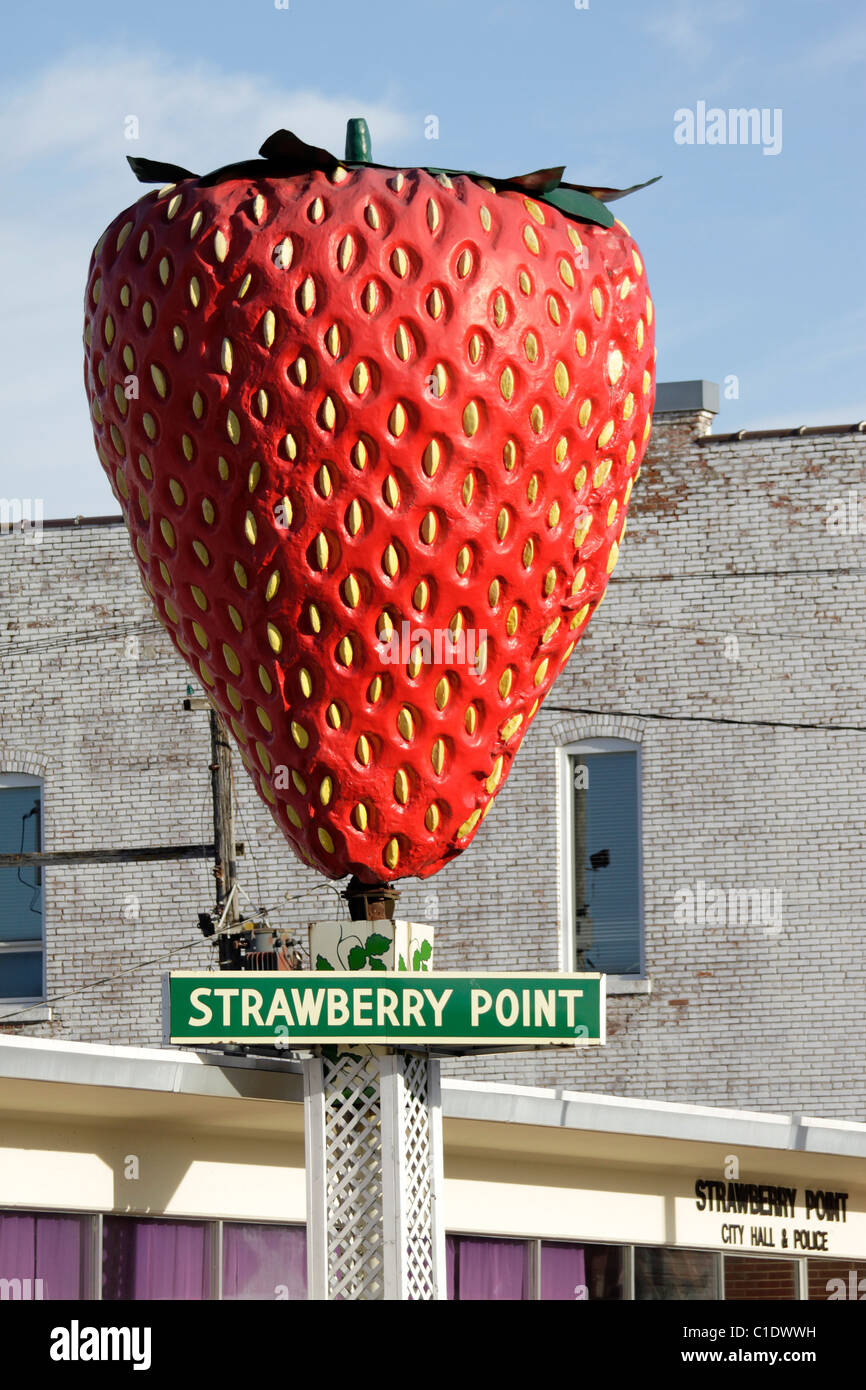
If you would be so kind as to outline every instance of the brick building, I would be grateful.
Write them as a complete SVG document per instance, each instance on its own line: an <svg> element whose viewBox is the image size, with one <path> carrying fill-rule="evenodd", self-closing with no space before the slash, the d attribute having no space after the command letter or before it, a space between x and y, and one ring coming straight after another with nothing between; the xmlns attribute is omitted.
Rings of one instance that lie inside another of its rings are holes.
<svg viewBox="0 0 866 1390"><path fill-rule="evenodd" d="M608 974L608 1045L573 1055L543 1052L452 1062L452 1075L660 1100L863 1119L866 1101L863 1071L866 902L866 665L863 642L866 435L861 425L712 436L715 388L699 382L660 386L650 449L631 506L628 538L604 603L533 725L493 811L468 851L432 880L403 882L398 916L436 921L437 968L600 968ZM181 708L189 677L148 606L120 519L93 517L0 536L3 678L0 736L0 850L189 845L212 837L207 716ZM0 1030L64 1040L154 1045L160 1038L160 974L166 969L209 965L213 955L195 925L214 897L210 865L202 859L122 864L108 862L33 871L1 870L6 907L0 935ZM240 768L237 777L243 887L286 929L342 910L334 889L294 859Z"/></svg>

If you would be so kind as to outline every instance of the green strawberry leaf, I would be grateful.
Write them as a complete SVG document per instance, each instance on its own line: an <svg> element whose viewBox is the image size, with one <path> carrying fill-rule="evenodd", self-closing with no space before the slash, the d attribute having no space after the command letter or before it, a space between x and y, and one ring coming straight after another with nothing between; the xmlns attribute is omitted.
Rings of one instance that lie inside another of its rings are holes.
<svg viewBox="0 0 866 1390"><path fill-rule="evenodd" d="M235 179L266 178L289 178L315 169L330 173L341 163L350 168L374 168L397 171L401 166L381 165L369 159L369 133L363 120L355 118L349 122L347 134L347 158L342 161L325 149L307 144L292 132L282 129L269 136L260 147L259 158L232 162L200 177L180 166L129 155L127 159L137 179L143 183L174 183L197 178L200 186L207 187ZM556 166L504 178L484 175L474 170L461 170L424 166L426 173L488 181L498 190L508 189L530 193L540 201L548 203L569 218L611 227L615 219L604 203L638 191L658 181L659 176L625 189L599 188L562 182L565 166Z"/></svg>
<svg viewBox="0 0 866 1390"><path fill-rule="evenodd" d="M429 940L425 940L421 943L420 950L420 956L423 961L428 961L432 955L432 944Z"/></svg>
<svg viewBox="0 0 866 1390"><path fill-rule="evenodd" d="M412 970L417 972L421 970L422 963L422 959L420 951L416 949L413 954L412 961Z"/></svg>
<svg viewBox="0 0 866 1390"><path fill-rule="evenodd" d="M366 950L368 956L381 956L389 949L391 942L389 938L379 933L371 933L366 940Z"/></svg>
<svg viewBox="0 0 866 1390"><path fill-rule="evenodd" d="M333 971L333 967L329 961L325 957L318 953L316 960L316 964L315 969L318 971Z"/></svg>
<svg viewBox="0 0 866 1390"><path fill-rule="evenodd" d="M127 160L138 181L144 183L158 183L163 184L176 183L189 178L193 178L197 176L180 166L139 157L127 156Z"/></svg>
<svg viewBox="0 0 866 1390"><path fill-rule="evenodd" d="M384 962L380 959L374 957L369 960L369 969L372 971L386 971L387 968Z"/></svg>
<svg viewBox="0 0 866 1390"><path fill-rule="evenodd" d="M358 971L364 968L367 961L367 952L363 946L353 946L348 953L348 966L350 971Z"/></svg>
<svg viewBox="0 0 866 1390"><path fill-rule="evenodd" d="M562 185L540 197L538 201L547 202L568 216L606 227L614 226L615 217L604 204L589 194Z"/></svg>
<svg viewBox="0 0 866 1390"><path fill-rule="evenodd" d="M406 972L408 968L405 958L401 955L398 959L398 967L397 965L398 972Z"/></svg>

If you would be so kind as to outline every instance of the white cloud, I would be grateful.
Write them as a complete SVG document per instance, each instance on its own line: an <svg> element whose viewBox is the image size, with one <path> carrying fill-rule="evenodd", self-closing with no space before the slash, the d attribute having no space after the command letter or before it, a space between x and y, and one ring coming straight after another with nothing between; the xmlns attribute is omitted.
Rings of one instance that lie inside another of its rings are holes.
<svg viewBox="0 0 866 1390"><path fill-rule="evenodd" d="M155 50L135 55L117 49L111 52L74 51L16 84L7 84L0 106L0 172L7 192L0 222L0 239L4 248L4 334L0 351L0 405L4 418L3 456L0 460L0 496L42 496L47 516L116 511L93 448L83 387L82 348L83 292L91 250L108 221L147 190L135 180L124 159L128 153L181 165L200 173L236 159L255 156L264 138L282 126L310 142L342 153L347 118L364 114L371 129L374 158L399 163L399 146L410 134L409 119L380 96L376 102L356 95L330 96L309 88L288 90L248 73L226 73L207 63L184 64ZM139 119L139 140L126 140L123 120L131 114Z"/></svg>
<svg viewBox="0 0 866 1390"><path fill-rule="evenodd" d="M205 62L187 66L156 51L132 57L123 50L101 52L97 61L88 51L72 52L10 91L0 106L0 168L11 170L61 156L71 169L99 174L117 155L136 154L182 164L200 173L234 158L254 157L264 137L280 127L292 129L305 140L341 153L347 117L364 113L369 123L377 157L408 134L407 119L384 102L359 101L356 95L329 97L312 88L288 91L249 73L226 73ZM129 115L139 118L139 140L126 139L123 120Z"/></svg>

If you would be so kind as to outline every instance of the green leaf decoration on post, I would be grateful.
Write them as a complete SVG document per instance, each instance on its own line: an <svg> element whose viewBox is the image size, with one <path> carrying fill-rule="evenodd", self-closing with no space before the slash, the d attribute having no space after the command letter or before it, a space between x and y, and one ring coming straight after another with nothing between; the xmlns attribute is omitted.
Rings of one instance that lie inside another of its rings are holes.
<svg viewBox="0 0 866 1390"><path fill-rule="evenodd" d="M425 939L421 944L420 949L420 954L421 960L425 962L429 961L432 955L432 944L429 939Z"/></svg>
<svg viewBox="0 0 866 1390"><path fill-rule="evenodd" d="M348 954L348 966L350 971L358 971L362 970L367 962L367 953L364 947L360 945L351 948Z"/></svg>
<svg viewBox="0 0 866 1390"><path fill-rule="evenodd" d="M325 957L318 953L316 960L316 964L315 969L318 971L333 971L333 966Z"/></svg>
<svg viewBox="0 0 866 1390"><path fill-rule="evenodd" d="M368 957L381 956L389 949L391 942L389 938L380 933L371 933L366 940L366 952Z"/></svg>

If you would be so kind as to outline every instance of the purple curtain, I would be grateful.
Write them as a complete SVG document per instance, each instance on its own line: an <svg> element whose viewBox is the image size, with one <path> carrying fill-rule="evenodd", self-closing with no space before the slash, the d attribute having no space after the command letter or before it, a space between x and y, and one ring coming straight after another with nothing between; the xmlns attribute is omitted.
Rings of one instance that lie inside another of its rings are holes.
<svg viewBox="0 0 866 1390"><path fill-rule="evenodd" d="M446 1235L446 1277L447 1299L452 1301L456 1299L456 1293L455 1289L456 1281L457 1237Z"/></svg>
<svg viewBox="0 0 866 1390"><path fill-rule="evenodd" d="M543 1242L541 1253L541 1299L555 1301L577 1301L589 1299L589 1292L586 1276L586 1259L584 1246L557 1242Z"/></svg>
<svg viewBox="0 0 866 1390"><path fill-rule="evenodd" d="M0 1279L23 1282L7 1286L11 1297L77 1300L87 1297L85 1282L85 1244L90 1218L22 1213L2 1213L0 1217Z"/></svg>
<svg viewBox="0 0 866 1390"><path fill-rule="evenodd" d="M306 1300L306 1233L304 1227L289 1227L242 1223L224 1223L223 1230L222 1272L223 1298L227 1300Z"/></svg>
<svg viewBox="0 0 866 1390"><path fill-rule="evenodd" d="M529 1245L523 1241L469 1236L447 1237L447 1259L448 1297L459 1301L524 1300L529 1299Z"/></svg>
<svg viewBox="0 0 866 1390"><path fill-rule="evenodd" d="M106 1216L103 1222L103 1299L108 1300L204 1300L210 1296L209 1229L205 1223L181 1222Z"/></svg>

